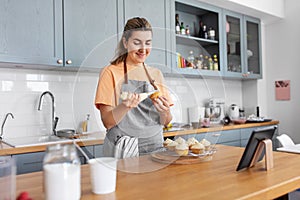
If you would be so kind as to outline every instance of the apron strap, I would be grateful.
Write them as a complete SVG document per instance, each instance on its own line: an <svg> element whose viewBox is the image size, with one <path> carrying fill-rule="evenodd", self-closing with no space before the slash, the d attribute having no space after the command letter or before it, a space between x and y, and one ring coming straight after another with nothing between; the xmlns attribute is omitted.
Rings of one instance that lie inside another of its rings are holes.
<svg viewBox="0 0 300 200"><path fill-rule="evenodd" d="M155 80L151 78L151 77L144 63L143 64L144 68L150 83L154 88L156 90L158 90L158 88L155 84Z"/></svg>
<svg viewBox="0 0 300 200"><path fill-rule="evenodd" d="M143 66L147 76L150 83L156 91L157 89L158 91L158 88L155 83L155 80L151 78L151 77L144 63L143 62ZM128 84L128 77L127 68L126 59L125 57L124 64L124 80L125 84Z"/></svg>

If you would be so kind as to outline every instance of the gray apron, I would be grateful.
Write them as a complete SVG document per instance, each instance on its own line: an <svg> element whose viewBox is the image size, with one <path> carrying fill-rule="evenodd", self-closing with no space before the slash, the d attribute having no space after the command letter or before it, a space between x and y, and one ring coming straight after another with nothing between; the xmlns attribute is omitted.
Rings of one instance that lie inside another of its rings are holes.
<svg viewBox="0 0 300 200"><path fill-rule="evenodd" d="M158 112L153 104L152 100L148 97L141 102L139 104L136 108L132 108L117 125L107 131L107 133L104 142L103 150L104 156L114 157L114 152L115 146L119 138L123 136L135 137L139 139L138 140L139 155L144 155L152 152L161 150L163 143L163 127L160 123L160 117ZM121 91L128 91L134 93L147 93L155 90L150 83L146 81L128 80L128 84L123 84ZM118 102L122 102L121 100Z"/></svg>

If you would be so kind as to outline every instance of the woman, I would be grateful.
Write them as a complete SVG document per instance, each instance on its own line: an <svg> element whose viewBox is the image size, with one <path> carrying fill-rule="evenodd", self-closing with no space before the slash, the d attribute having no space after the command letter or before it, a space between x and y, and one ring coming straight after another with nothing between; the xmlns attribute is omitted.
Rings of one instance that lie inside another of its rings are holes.
<svg viewBox="0 0 300 200"><path fill-rule="evenodd" d="M170 107L172 103L168 90L164 86L164 80L162 74L158 69L147 66L143 63L150 54L152 46L152 27L146 19L137 17L128 20L124 28L123 34L118 46L116 53L116 57L111 64L103 69L100 75L95 101L96 107L100 110L102 122L107 129L107 133L104 142L104 156L115 156L115 147L120 139L124 136L132 138L137 138L139 155L146 154L157 150L162 147L163 139L162 127L170 122L172 118L170 111ZM157 88L162 95L156 99L152 100L148 97L144 99L144 94L153 92Z"/></svg>

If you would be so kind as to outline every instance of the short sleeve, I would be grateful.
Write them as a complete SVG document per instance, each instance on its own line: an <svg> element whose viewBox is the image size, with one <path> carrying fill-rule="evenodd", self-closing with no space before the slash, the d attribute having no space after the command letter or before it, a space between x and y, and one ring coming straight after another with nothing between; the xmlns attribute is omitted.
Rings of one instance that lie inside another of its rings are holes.
<svg viewBox="0 0 300 200"><path fill-rule="evenodd" d="M107 69L107 67L103 69L99 76L98 84L95 97L95 105L99 110L99 105L102 104L113 106L116 106L116 104L115 87L113 75L111 71Z"/></svg>

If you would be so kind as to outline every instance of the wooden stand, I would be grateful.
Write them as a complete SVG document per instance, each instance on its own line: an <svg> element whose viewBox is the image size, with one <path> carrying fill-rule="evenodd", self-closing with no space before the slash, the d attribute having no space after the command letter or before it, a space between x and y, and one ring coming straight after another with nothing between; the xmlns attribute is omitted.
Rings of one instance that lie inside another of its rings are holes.
<svg viewBox="0 0 300 200"><path fill-rule="evenodd" d="M265 150L265 166L266 170L273 168L273 158L272 141L269 139L265 139L260 142L255 153L251 162L250 167L253 167L257 162L262 152L264 148Z"/></svg>

